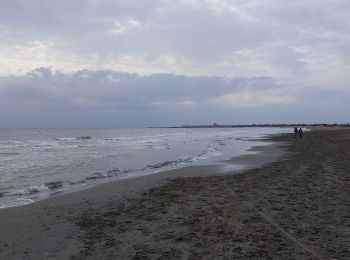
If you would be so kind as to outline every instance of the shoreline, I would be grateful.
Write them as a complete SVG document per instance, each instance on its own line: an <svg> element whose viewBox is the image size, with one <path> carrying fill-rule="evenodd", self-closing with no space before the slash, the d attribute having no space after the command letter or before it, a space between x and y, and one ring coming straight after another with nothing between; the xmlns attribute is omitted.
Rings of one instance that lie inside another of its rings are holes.
<svg viewBox="0 0 350 260"><path fill-rule="evenodd" d="M240 155L226 159L210 161L205 161L199 164L188 165L184 166L179 166L172 169L160 169L153 172L149 172L136 175L127 176L122 178L118 178L114 177L103 179L97 182L65 190L51 191L53 193L42 194L39 192L38 194L34 193L32 197L23 195L23 198L19 197L20 200L25 201L22 205L21 203L10 205L5 205L0 207L0 211L17 207L21 207L49 199L83 191L93 189L98 186L122 181L123 183L129 179L142 178L163 179L163 176L157 176L166 174L170 179L189 176L190 177L198 177L211 176L213 171L221 175L225 172L233 173L234 172L241 172L254 167L258 167L260 163L265 163L264 158L268 156L259 156L255 159L255 153L265 153L263 147L269 146L268 150L275 156L278 156L279 150L276 143L270 141L270 137L281 134L269 134L271 135L264 136L258 139L250 139L246 141L258 142L260 145L254 145L249 149L245 151ZM205 168L210 167L210 173L201 173L194 170L198 167L205 169ZM242 160L241 156L246 159L246 155L249 160ZM181 173L184 168L185 175ZM148 177L154 175L154 177Z"/></svg>
<svg viewBox="0 0 350 260"><path fill-rule="evenodd" d="M350 254L350 220L349 216L350 200L350 131L339 130L335 131L315 131L305 132L303 139L295 139L290 135L282 135L271 139L279 142L282 150L286 148L285 142L289 142L287 153L277 161L264 159L268 163L256 168L246 170L243 174L213 175L214 166L186 169L191 176L185 178L172 173L177 178L162 178L155 182L149 178L136 178L131 182L126 181L118 185L108 184L86 191L54 198L18 208L5 209L0 215L0 258L9 259L148 259L213 259L217 258L226 259L240 258L259 259L347 259ZM251 158L235 158L251 162ZM274 156L266 150L265 155Z"/></svg>
<svg viewBox="0 0 350 260"><path fill-rule="evenodd" d="M249 169L261 166L272 161L276 161L285 151L278 142L272 142L269 137L268 140L261 140L262 143L269 142L264 146L254 146L249 149L249 153L210 165L200 166L190 166L147 175L118 180L99 184L89 188L57 195L49 197L24 205L0 209L0 231L3 238L0 238L0 258L13 259L24 257L28 259L39 259L43 256L42 248L47 248L45 255L61 259L67 259L72 255L77 254L84 248L79 238L84 234L75 224L73 219L86 210L98 210L102 201L122 201L137 198L151 189L163 186L177 179L196 178L205 178L211 176L222 176L228 174L240 174L245 172ZM237 164L246 166L238 170ZM27 245L27 250L21 249L22 245ZM66 228L61 229L62 225Z"/></svg>

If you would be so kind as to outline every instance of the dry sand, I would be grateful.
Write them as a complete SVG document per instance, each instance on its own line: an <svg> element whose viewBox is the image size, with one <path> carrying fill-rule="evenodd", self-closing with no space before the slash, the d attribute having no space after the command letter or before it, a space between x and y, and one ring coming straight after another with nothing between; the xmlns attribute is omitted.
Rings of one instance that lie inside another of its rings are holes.
<svg viewBox="0 0 350 260"><path fill-rule="evenodd" d="M101 185L92 189L53 198L30 205L0 211L0 259L234 259L350 259L350 131L339 130L306 132L302 140L286 135L273 139L277 141L290 142L288 155L284 155L279 162L271 162L280 152L277 148L268 149L261 155L236 158L236 162L249 162L255 167L267 162L264 166L246 171L242 174L214 176L209 175L219 175L218 167L191 167L163 174L158 174Z"/></svg>

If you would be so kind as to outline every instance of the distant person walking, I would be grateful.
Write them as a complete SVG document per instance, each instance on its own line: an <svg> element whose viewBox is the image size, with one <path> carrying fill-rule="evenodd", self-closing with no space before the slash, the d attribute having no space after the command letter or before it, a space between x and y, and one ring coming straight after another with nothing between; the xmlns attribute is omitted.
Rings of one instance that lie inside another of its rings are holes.
<svg viewBox="0 0 350 260"><path fill-rule="evenodd" d="M297 138L298 130L296 126L295 125L294 132L294 137Z"/></svg>
<svg viewBox="0 0 350 260"><path fill-rule="evenodd" d="M298 132L299 133L299 137L302 138L303 134L303 131L301 127Z"/></svg>

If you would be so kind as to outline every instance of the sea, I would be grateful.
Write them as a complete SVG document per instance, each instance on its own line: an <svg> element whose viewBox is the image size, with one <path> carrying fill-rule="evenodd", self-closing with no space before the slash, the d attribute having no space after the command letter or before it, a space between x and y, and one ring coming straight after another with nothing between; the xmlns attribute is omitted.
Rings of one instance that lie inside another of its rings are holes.
<svg viewBox="0 0 350 260"><path fill-rule="evenodd" d="M233 157L251 153L250 148L255 146L272 144L265 140L268 135L293 132L290 128L265 127L254 127L240 128L149 128L127 129L0 129L0 208L19 206L62 193L88 188L103 182L113 181L161 172L166 174L168 170L195 165L204 165L217 164ZM240 165L235 165L239 169Z"/></svg>

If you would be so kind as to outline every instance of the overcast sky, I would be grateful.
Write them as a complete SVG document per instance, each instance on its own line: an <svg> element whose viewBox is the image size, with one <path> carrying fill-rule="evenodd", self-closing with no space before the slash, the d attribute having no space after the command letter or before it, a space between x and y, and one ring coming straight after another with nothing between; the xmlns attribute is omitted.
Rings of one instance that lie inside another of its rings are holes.
<svg viewBox="0 0 350 260"><path fill-rule="evenodd" d="M50 0L0 0L0 127L133 127L212 123L283 123L306 122L345 123L350 121L350 2L346 0L229 0Z"/></svg>

